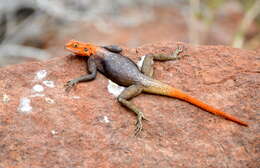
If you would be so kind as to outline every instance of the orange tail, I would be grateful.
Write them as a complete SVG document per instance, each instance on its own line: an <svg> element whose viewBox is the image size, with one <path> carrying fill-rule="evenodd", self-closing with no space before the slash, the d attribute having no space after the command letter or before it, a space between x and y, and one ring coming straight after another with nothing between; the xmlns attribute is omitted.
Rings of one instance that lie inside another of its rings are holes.
<svg viewBox="0 0 260 168"><path fill-rule="evenodd" d="M223 112L215 108L204 103L203 102L192 97L174 88L171 88L167 95L168 96L177 98L185 101L195 105L203 109L216 115L218 115L223 117L227 119L242 125L244 126L248 126L248 124L246 122L242 121L235 117L229 114Z"/></svg>
<svg viewBox="0 0 260 168"><path fill-rule="evenodd" d="M144 89L145 92L156 94L163 95L180 99L190 103L199 107L209 112L223 117L234 122L235 122L244 126L248 126L248 124L246 122L242 121L235 117L229 114L223 112L213 107L206 104L201 101L194 98L184 93L179 90L172 87L161 82L156 80L152 80L152 82L146 87Z"/></svg>

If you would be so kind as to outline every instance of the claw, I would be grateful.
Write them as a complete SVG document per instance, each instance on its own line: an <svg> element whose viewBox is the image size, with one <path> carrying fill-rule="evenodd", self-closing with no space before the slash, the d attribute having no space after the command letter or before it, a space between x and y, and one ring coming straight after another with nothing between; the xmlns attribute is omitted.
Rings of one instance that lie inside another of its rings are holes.
<svg viewBox="0 0 260 168"><path fill-rule="evenodd" d="M182 47L179 45L177 45L177 47L174 53L172 54L174 59L179 59L182 57L178 55L183 52L183 47Z"/></svg>
<svg viewBox="0 0 260 168"><path fill-rule="evenodd" d="M68 81L64 86L65 88L66 86L65 91L68 92L77 84L77 81L73 80Z"/></svg>
<svg viewBox="0 0 260 168"><path fill-rule="evenodd" d="M142 126L142 122L137 122L135 131L135 135L136 137L139 133L140 135L141 130L142 132L143 127Z"/></svg>
<svg viewBox="0 0 260 168"><path fill-rule="evenodd" d="M67 92L71 92L69 91L73 88L70 86L66 86L65 91Z"/></svg>
<svg viewBox="0 0 260 168"><path fill-rule="evenodd" d="M137 120L135 126L136 124L135 132L135 136L137 136L140 132L141 134L141 132L143 129L142 120L147 120L147 121L149 120L145 118L143 114L144 113L140 113L137 117Z"/></svg>
<svg viewBox="0 0 260 168"><path fill-rule="evenodd" d="M178 55L184 51L183 49L184 49L183 45L182 47L179 45L178 45L176 50L177 54L175 54L179 57L178 58L182 57L191 56L187 54L180 56Z"/></svg>
<svg viewBox="0 0 260 168"><path fill-rule="evenodd" d="M179 44L176 49L176 54L179 55L182 51L183 53L183 46L182 48Z"/></svg>

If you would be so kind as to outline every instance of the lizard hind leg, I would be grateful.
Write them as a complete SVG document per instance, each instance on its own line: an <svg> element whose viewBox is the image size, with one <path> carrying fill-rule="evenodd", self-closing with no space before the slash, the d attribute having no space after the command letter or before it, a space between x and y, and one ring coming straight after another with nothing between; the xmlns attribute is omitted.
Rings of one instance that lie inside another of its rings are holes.
<svg viewBox="0 0 260 168"><path fill-rule="evenodd" d="M142 124L142 120L145 119L143 114L144 113L140 111L139 108L129 101L132 98L139 95L143 90L143 86L141 85L131 85L131 86L127 88L119 95L117 99L120 104L121 104L135 113L136 113L137 117L135 133L135 135L139 134L142 130L143 128Z"/></svg>
<svg viewBox="0 0 260 168"><path fill-rule="evenodd" d="M178 46L174 53L169 55L161 54L149 54L145 56L143 64L141 68L141 72L147 76L152 77L153 75L153 68L152 66L154 62L154 60L158 61L162 61L175 60L180 58L179 54L184 51L183 50L182 48Z"/></svg>

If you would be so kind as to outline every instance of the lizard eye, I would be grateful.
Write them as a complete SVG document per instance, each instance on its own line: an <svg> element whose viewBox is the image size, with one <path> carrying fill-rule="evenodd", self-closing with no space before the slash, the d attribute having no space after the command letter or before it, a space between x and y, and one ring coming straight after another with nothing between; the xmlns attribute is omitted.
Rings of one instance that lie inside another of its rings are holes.
<svg viewBox="0 0 260 168"><path fill-rule="evenodd" d="M87 52L88 50L88 48L84 48L84 51Z"/></svg>
<svg viewBox="0 0 260 168"><path fill-rule="evenodd" d="M73 47L76 48L78 47L78 44L73 44Z"/></svg>

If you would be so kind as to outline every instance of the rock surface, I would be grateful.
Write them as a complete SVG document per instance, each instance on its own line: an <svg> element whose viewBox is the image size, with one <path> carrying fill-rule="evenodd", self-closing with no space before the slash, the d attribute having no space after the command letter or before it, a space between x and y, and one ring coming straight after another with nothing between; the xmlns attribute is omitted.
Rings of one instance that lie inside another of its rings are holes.
<svg viewBox="0 0 260 168"><path fill-rule="evenodd" d="M259 92L260 74L259 63L260 53L256 51L243 50L222 46L195 46L179 43L185 46L184 53L191 55L176 61L160 62L155 62L155 72L154 77L186 92L195 97L228 113L232 114L249 123L249 127L244 127L206 112L188 103L175 99L153 95L143 94L131 100L142 109L149 121L144 123L144 130L139 137L134 137L135 121L135 115L118 104L114 95L107 91L108 80L98 73L97 79L88 83L79 84L67 94L63 86L66 81L85 74L85 64L83 60L68 56L58 57L45 62L33 62L11 66L0 69L0 168L48 167L52 168L59 167L72 167L76 168L87 167L183 167L212 167L217 168L228 167L232 168L259 167L259 121L257 124L257 116L259 112L260 96ZM160 43L133 49L125 49L123 53L136 61L142 56L148 53L170 53L174 51L177 44L173 43Z"/></svg>

